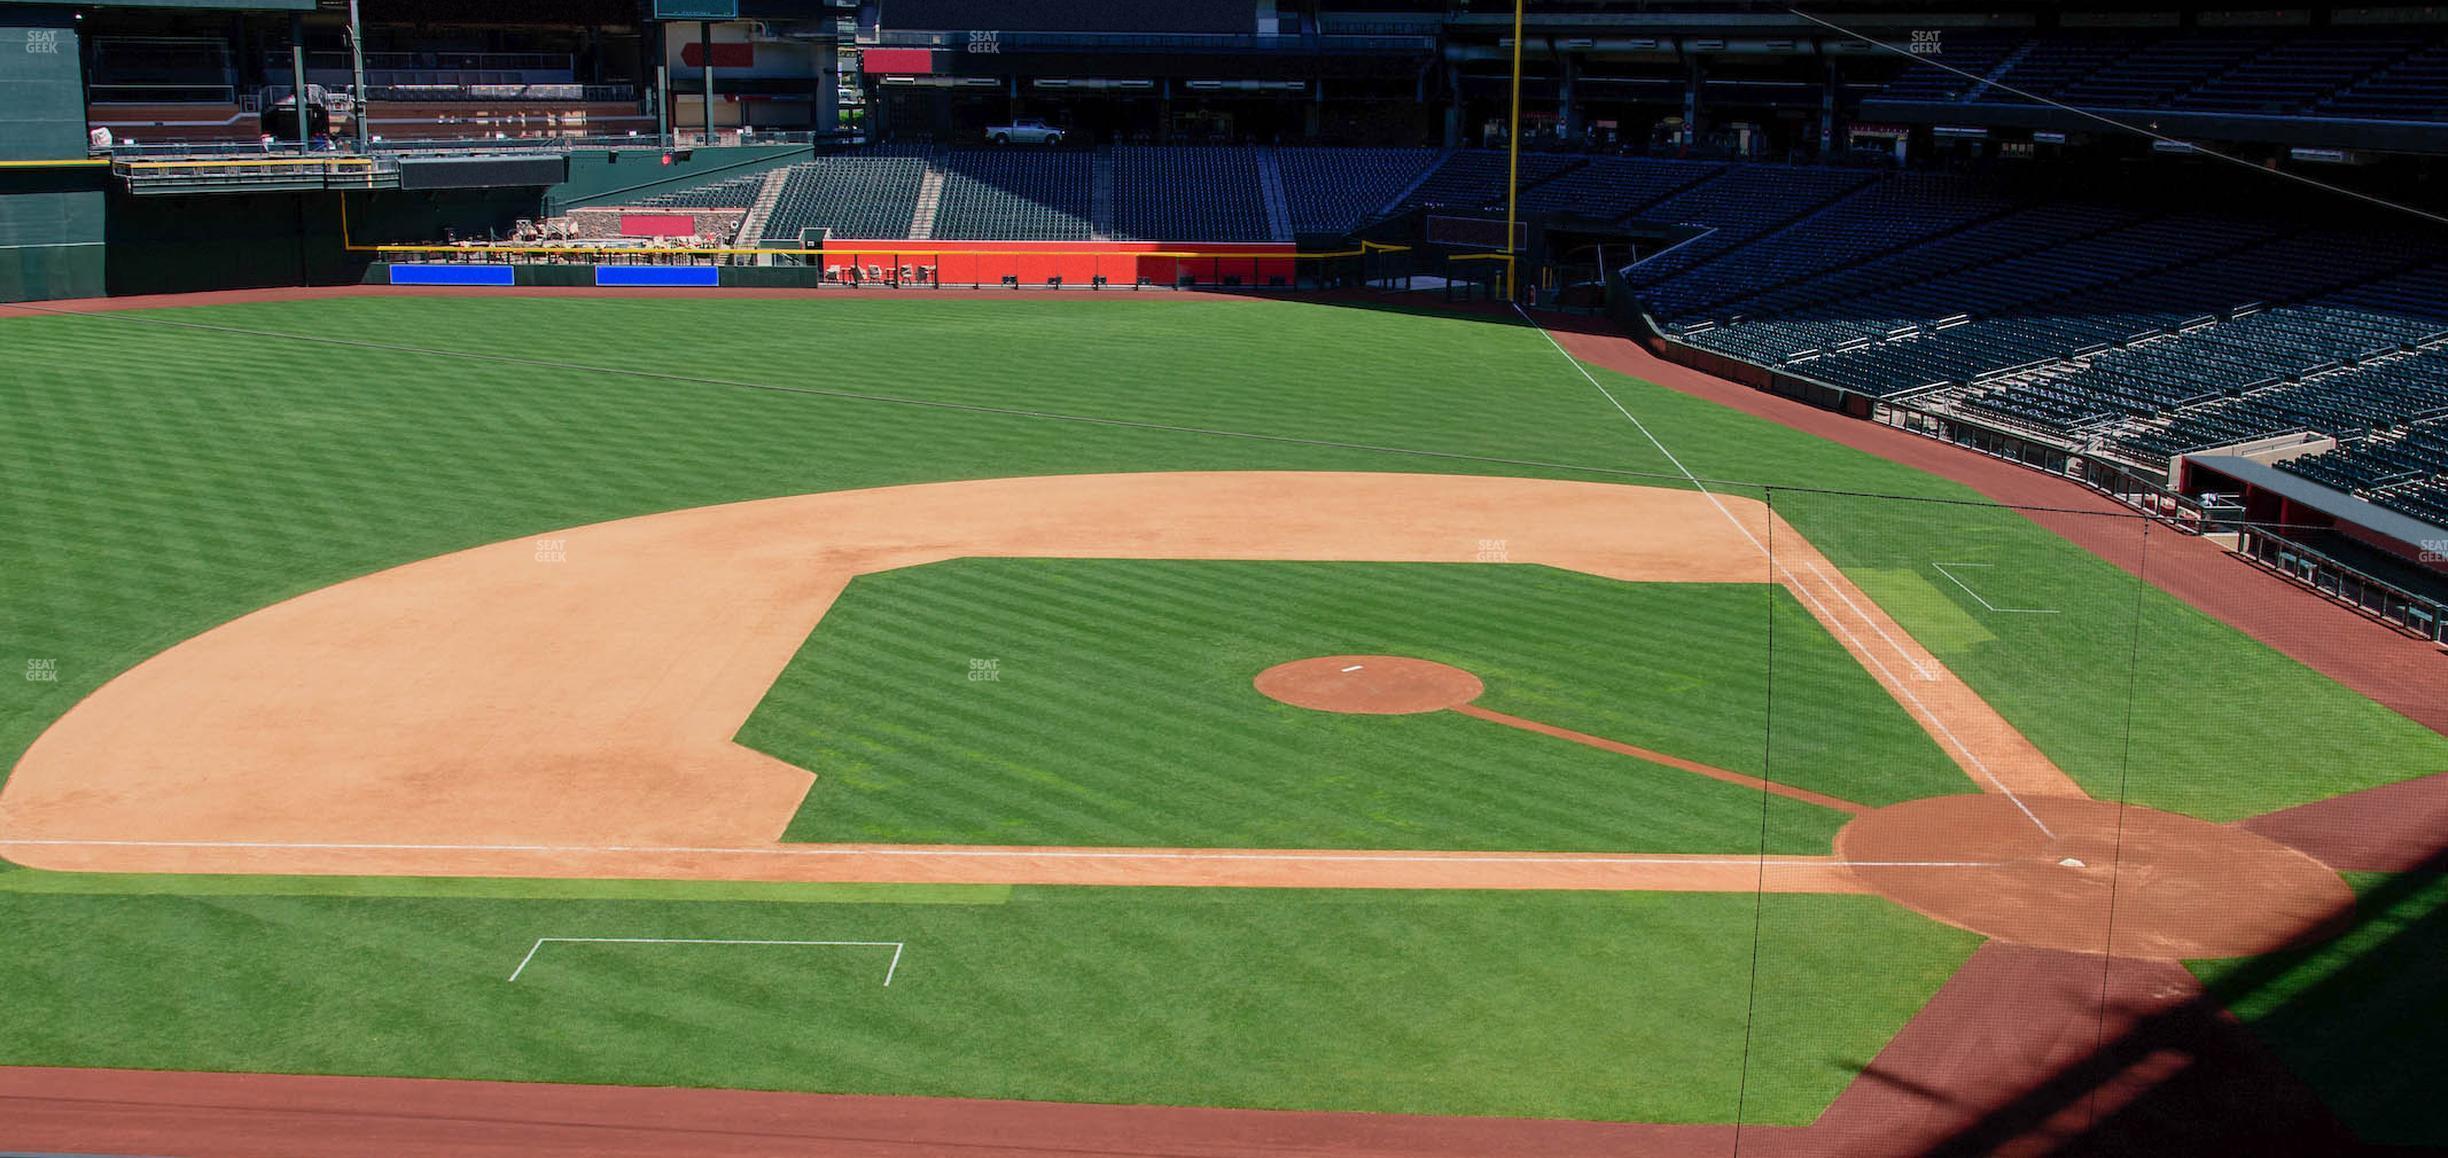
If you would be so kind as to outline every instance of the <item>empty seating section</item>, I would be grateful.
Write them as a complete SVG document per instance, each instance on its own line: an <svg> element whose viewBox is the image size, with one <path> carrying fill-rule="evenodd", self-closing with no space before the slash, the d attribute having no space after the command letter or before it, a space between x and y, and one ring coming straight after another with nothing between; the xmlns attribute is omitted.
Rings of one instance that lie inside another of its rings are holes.
<svg viewBox="0 0 2448 1158"><path fill-rule="evenodd" d="M1279 166L1294 230L1301 233L1343 233L1359 226L1414 183L1438 159L1438 150L1426 148L1319 148L1293 147L1278 149Z"/></svg>
<svg viewBox="0 0 2448 1158"><path fill-rule="evenodd" d="M1936 40L1914 44L1915 53L1927 53L1926 59L1903 70L1881 93L1888 99L1941 103L1962 103L1971 99L1983 79L2000 66L2024 42L2017 37L1992 33L1940 31Z"/></svg>
<svg viewBox="0 0 2448 1158"><path fill-rule="evenodd" d="M753 203L766 178L761 174L727 179L647 198L639 202L640 206L658 208L706 208L745 209Z"/></svg>
<svg viewBox="0 0 2448 1158"><path fill-rule="evenodd" d="M2448 122L2448 43L2434 43L2418 48L2404 57L2317 101L2312 111L2317 115L2370 119Z"/></svg>
<svg viewBox="0 0 2448 1158"><path fill-rule="evenodd" d="M1756 241L1646 290L1642 296L1654 315L1680 318L1764 287L1771 287L1847 265L2004 211L2010 203L1971 188L1960 177L1908 174L1871 184Z"/></svg>
<svg viewBox="0 0 2448 1158"><path fill-rule="evenodd" d="M925 161L918 156L849 155L829 157L792 166L763 234L765 245L795 245L808 230L830 229L832 236L859 239L905 238L909 235L919 186L925 174Z"/></svg>
<svg viewBox="0 0 2448 1158"><path fill-rule="evenodd" d="M2214 308L2201 290L2193 273L2174 268L2268 238L2268 226L2202 214L2175 214L2096 234L2008 259L1854 298L1814 319L1813 335L1833 342L1789 360L1809 363L1801 372L1869 394L1891 394L2067 356L2089 346L2130 338ZM1715 344L1714 332L1693 335L1703 345ZM1734 329L1774 324L1752 320Z"/></svg>
<svg viewBox="0 0 2448 1158"><path fill-rule="evenodd" d="M2448 292L2435 273L2423 271L2187 328L2171 336L2095 353L2051 380L1976 389L1963 400L1968 408L2071 431L2114 423L2103 432L2110 443L2145 461L2163 460L2172 453L2242 442L2309 428L2336 435L2362 429L2370 419L2350 419L2338 410L2303 411L2297 403L2321 392L2292 393L2285 387L2343 366L2392 357L2438 331L2439 323L2418 316L2377 312L2358 304L2363 293L2402 294L2419 285ZM2404 263L2405 255L2378 241L2321 235L2264 246L2228 261L2204 263L2203 274L2285 295L2302 292L2313 283L2352 282ZM2243 264L2246 259L2262 263L2260 272Z"/></svg>
<svg viewBox="0 0 2448 1158"><path fill-rule="evenodd" d="M2062 439L2067 445L2159 469L2176 455L2299 434L2341 439L2340 449L2283 464L2306 477L2433 522L2448 516L2448 240L2392 226L2303 228L2295 215L2265 217L2074 202L2020 207L1964 178L1892 175L1677 268L1641 263L1623 272L1651 315L1676 340L1874 396L1924 395L1915 403ZM1786 212L1772 194L1741 204L1725 194L1758 167L1739 167L1657 207L1706 224L1710 212L1747 219Z"/></svg>
<svg viewBox="0 0 2448 1158"><path fill-rule="evenodd" d="M1125 237L1169 241L1263 241L1272 239L1256 150L1238 146L1117 146L1114 151L1114 203L1117 233Z"/></svg>
<svg viewBox="0 0 2448 1158"><path fill-rule="evenodd" d="M2149 108L2166 107L2174 98L2235 67L2270 45L2271 38L2261 33L2205 31L2156 39L2070 82L2060 91L2059 100L2086 107Z"/></svg>
<svg viewBox="0 0 2448 1158"><path fill-rule="evenodd" d="M1093 237L1094 154L1084 150L1004 149L950 150L938 159L945 181L932 235L939 239L1017 239L1084 240Z"/></svg>
<svg viewBox="0 0 2448 1158"><path fill-rule="evenodd" d="M1634 285L1653 285L1774 229L1836 197L1872 180L1877 175L1868 171L1765 164L1738 165L1641 211L1639 217L1647 221L1703 227L1707 231L1631 267L1626 275Z"/></svg>
<svg viewBox="0 0 2448 1158"><path fill-rule="evenodd" d="M1501 150L1463 149L1449 153L1435 171L1405 198L1397 208L1404 211L1423 206L1477 208L1503 203L1508 179L1508 155ZM1524 188L1549 180L1582 163L1580 158L1555 154L1525 153L1519 159L1519 181Z"/></svg>
<svg viewBox="0 0 2448 1158"><path fill-rule="evenodd" d="M1908 66L1875 99L1921 103L2030 103L2036 98L2091 108L2169 110L2210 114L2448 121L2448 44L2428 27L2341 26L2316 29L2199 29L2183 32L2062 30L2021 38L1949 34L1929 63ZM1995 83L1982 83L1935 66L1941 63Z"/></svg>
<svg viewBox="0 0 2448 1158"><path fill-rule="evenodd" d="M1977 94L1976 101L2027 104L2035 99L2062 100L2068 87L2097 70L2118 61L2135 49L2136 41L2124 37L2073 33L2038 38L2026 45L1994 79L1995 83Z"/></svg>
<svg viewBox="0 0 2448 1158"><path fill-rule="evenodd" d="M1600 220L1614 221L1629 217L1652 204L1723 171L1725 166L1719 163L1662 159L1599 157L1586 164L1521 192L1518 205L1530 212L1563 212Z"/></svg>
<svg viewBox="0 0 2448 1158"><path fill-rule="evenodd" d="M2425 521L2448 528L2448 419L2437 418L2349 443L2329 452L2280 462L2278 468ZM2433 364L2427 372L2435 382L2448 370L2448 366Z"/></svg>
<svg viewBox="0 0 2448 1158"><path fill-rule="evenodd" d="M2272 115L2302 115L2310 112L2321 98L2397 61L2418 45L2411 40L2356 34L2291 34L2215 80L2176 97L2174 107L2187 110Z"/></svg>

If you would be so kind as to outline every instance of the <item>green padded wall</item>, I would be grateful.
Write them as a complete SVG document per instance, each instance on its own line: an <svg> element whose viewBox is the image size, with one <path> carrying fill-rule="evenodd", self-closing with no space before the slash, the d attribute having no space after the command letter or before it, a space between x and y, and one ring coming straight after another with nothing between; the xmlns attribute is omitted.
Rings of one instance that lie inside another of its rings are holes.
<svg viewBox="0 0 2448 1158"><path fill-rule="evenodd" d="M31 168L0 165L0 302L100 295L104 288L104 193L108 172L98 167ZM86 130L77 29L64 11L0 7L0 162L77 160L85 156Z"/></svg>

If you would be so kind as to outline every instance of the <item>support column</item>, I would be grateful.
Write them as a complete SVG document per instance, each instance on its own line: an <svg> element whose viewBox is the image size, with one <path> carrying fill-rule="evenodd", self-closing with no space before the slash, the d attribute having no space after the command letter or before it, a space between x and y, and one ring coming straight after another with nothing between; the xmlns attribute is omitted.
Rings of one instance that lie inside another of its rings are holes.
<svg viewBox="0 0 2448 1158"><path fill-rule="evenodd" d="M311 131L308 111L302 13L293 11L290 18L291 68L297 143L300 153L309 152Z"/></svg>
<svg viewBox="0 0 2448 1158"><path fill-rule="evenodd" d="M1683 106L1684 131L1687 143L1696 146L1699 142L1700 93L1703 71L1700 58L1696 56L1686 57L1686 79Z"/></svg>
<svg viewBox="0 0 2448 1158"><path fill-rule="evenodd" d="M656 130L659 147L667 148L673 146L667 25L659 21L651 24L652 32L650 39L654 59Z"/></svg>
<svg viewBox="0 0 2448 1158"><path fill-rule="evenodd" d="M1445 115L1444 146L1448 148L1459 147L1463 142L1464 105L1459 65L1448 64L1447 73L1449 100Z"/></svg>
<svg viewBox="0 0 2448 1158"><path fill-rule="evenodd" d="M704 139L701 144L706 147L711 147L715 140L714 102L715 98L714 64L712 30L712 21L700 22L700 40L702 75L702 120Z"/></svg>
<svg viewBox="0 0 2448 1158"><path fill-rule="evenodd" d="M1558 53L1556 58L1559 89L1558 124L1561 137L1567 141L1577 142L1582 140L1584 121L1577 99L1578 75L1581 70L1581 59L1577 56Z"/></svg>
<svg viewBox="0 0 2448 1158"><path fill-rule="evenodd" d="M1835 132L1839 91L1838 65L1835 58L1829 57L1825 61L1819 122L1819 135L1818 156L1823 159L1834 153Z"/></svg>
<svg viewBox="0 0 2448 1158"><path fill-rule="evenodd" d="M829 36L814 42L816 85L812 123L813 131L820 135L839 131L839 112L840 58L837 39Z"/></svg>

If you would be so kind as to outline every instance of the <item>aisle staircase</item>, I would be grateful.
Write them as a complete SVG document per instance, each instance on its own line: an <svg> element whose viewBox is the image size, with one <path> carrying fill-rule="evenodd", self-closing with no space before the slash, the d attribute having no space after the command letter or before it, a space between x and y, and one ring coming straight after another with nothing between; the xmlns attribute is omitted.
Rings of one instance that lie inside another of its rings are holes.
<svg viewBox="0 0 2448 1158"><path fill-rule="evenodd" d="M913 240L931 240L946 181L944 172L930 153L919 187L909 235Z"/></svg>
<svg viewBox="0 0 2448 1158"><path fill-rule="evenodd" d="M1092 238L1101 241L1112 240L1115 232L1115 173L1112 146L1099 146L1094 156L1091 197L1091 214Z"/></svg>
<svg viewBox="0 0 2448 1158"><path fill-rule="evenodd" d="M765 173L758 192L742 219L732 244L740 248L762 248L765 229L776 207L791 172L791 166L781 166ZM766 264L769 255L731 255L724 258L723 264Z"/></svg>
<svg viewBox="0 0 2448 1158"><path fill-rule="evenodd" d="M1269 239L1278 242L1294 241L1294 232L1277 151L1272 147L1261 147L1256 150L1260 187L1268 221Z"/></svg>

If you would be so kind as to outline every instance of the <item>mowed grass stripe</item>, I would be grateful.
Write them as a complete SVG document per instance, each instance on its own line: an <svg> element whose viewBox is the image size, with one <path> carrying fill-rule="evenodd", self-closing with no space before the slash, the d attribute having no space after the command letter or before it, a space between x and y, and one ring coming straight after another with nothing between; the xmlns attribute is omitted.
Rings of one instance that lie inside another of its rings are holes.
<svg viewBox="0 0 2448 1158"><path fill-rule="evenodd" d="M1394 653L1457 664L1482 676L1489 706L1745 771L1763 764L1763 677L1716 681L1717 667L1763 662L1768 600L1757 586L1627 584L1534 566L975 559L859 577L830 610L738 739L819 773L790 835L792 840L1755 853L1762 840L1757 792L1658 765L1449 713L1402 717L1337 716L1276 704L1249 684L1265 666L1318 654ZM1819 652L1794 703L1826 702L1829 731L1847 739L1864 733L1843 721L1895 717L1888 747L1810 763L1811 778L1877 803L1885 793L1963 791L1962 778L1833 641L1804 624L1788 630L1796 655ZM1824 853L1840 814L1808 806L1771 810L1770 851ZM971 662L990 658L996 679L972 680Z"/></svg>
<svg viewBox="0 0 2448 1158"><path fill-rule="evenodd" d="M121 318L5 318L23 370L0 388L17 422L0 439L14 462L41 446L78 446L62 477L11 476L44 555L61 543L108 546L47 587L147 586L168 592L133 608L72 606L68 644L30 643L63 663L61 681L0 702L0 752L12 752L78 693L157 647L282 595L449 548L671 506L882 482L1096 469L1387 465L1388 456L959 414L157 327ZM1244 419L1290 437L1419 432L1455 452L1668 469L1532 331L1473 320L1267 302L1026 302L616 302L503 298L479 301L368 299L229 307L165 315L307 334L400 333L424 343L651 366L668 364L671 333L779 334L775 341L728 343L706 355L755 380L969 392L999 404L1060 402L1083 413L1184 418L1219 427ZM2129 783L2136 801L2228 818L2448 766L2448 744L2150 592L2142 664L2184 720L2143 712L2133 775L2096 720L2121 716L2121 679L2064 677L2130 667L2132 580L2007 512L1780 494L1783 511L1841 565L1925 567L1931 559L2013 562L2042 579L2031 592L2069 610L2062 625L1982 622L2001 636L1952 664L2095 793ZM1602 378L1700 474L1850 490L1963 497L1951 484L1600 371ZM166 557L169 528L195 524L200 507L239 514L231 557ZM2279 699L2299 706L2323 734L2353 736L2358 752L2344 760L2294 744L2277 715L2244 706ZM142 485L139 506L115 518L90 509L63 524L64 495L120 494L129 480L172 472L187 486ZM928 350L917 369L891 358L808 356L800 337L840 332L868 347ZM2259 761L2242 777L2194 739L2214 730ZM1531 468L1399 458L1400 469L1534 473ZM130 634L104 625L165 616L160 627ZM0 638L35 641L37 632L5 617ZM1302 406L1339 407L1329 429ZM108 359L94 360L96 333L107 334ZM1 609L63 606L37 597ZM1081 355L1116 342L1112 361Z"/></svg>
<svg viewBox="0 0 2448 1158"><path fill-rule="evenodd" d="M1748 896L1025 889L1004 906L791 905L291 897L0 897L0 975L17 1013L0 1039L0 1063L218 1068L1276 1107L1703 1121L1728 1117L1741 1050L1742 989L1725 984L1748 956ZM1804 1049L1815 1056L1869 1056L1976 940L1866 898L1769 897L1771 910L1827 906L1822 960L1785 980L1783 999L1821 1027ZM880 985L880 963L853 950L549 945L515 986L503 979L539 934L905 941L909 947L891 989ZM1758 1121L1806 1122L1843 1086L1825 1073L1754 1099ZM179 968L148 975L126 961L177 961Z"/></svg>

